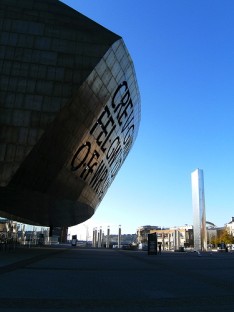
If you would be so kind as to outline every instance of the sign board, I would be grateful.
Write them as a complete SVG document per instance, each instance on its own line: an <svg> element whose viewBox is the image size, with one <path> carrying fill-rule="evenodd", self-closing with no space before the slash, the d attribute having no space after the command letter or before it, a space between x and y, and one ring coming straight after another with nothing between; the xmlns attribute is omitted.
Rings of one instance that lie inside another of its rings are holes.
<svg viewBox="0 0 234 312"><path fill-rule="evenodd" d="M157 255L157 234L155 233L151 233L153 234L148 234L148 255Z"/></svg>

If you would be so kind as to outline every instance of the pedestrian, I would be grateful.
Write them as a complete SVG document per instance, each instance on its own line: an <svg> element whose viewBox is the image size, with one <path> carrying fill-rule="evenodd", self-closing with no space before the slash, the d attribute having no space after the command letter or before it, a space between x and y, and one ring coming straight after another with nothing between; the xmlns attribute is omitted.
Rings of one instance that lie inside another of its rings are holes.
<svg viewBox="0 0 234 312"><path fill-rule="evenodd" d="M161 256L161 243L159 243L159 253Z"/></svg>

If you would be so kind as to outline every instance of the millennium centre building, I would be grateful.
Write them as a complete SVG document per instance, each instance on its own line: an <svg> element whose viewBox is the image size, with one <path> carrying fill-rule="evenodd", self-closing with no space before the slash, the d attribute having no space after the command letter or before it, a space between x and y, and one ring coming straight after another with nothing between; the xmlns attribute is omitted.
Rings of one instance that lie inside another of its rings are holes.
<svg viewBox="0 0 234 312"><path fill-rule="evenodd" d="M206 251L207 249L207 241L206 218L205 204L204 183L204 179L203 170L199 169L194 170L191 175L192 189L192 193L193 215L193 222L194 244L194 249L197 251Z"/></svg>
<svg viewBox="0 0 234 312"><path fill-rule="evenodd" d="M56 0L0 0L0 70L1 74L0 93L0 216L24 223L54 227L71 226L91 218L117 174L132 147L137 136L140 120L140 96L133 63L122 38L61 2Z"/></svg>

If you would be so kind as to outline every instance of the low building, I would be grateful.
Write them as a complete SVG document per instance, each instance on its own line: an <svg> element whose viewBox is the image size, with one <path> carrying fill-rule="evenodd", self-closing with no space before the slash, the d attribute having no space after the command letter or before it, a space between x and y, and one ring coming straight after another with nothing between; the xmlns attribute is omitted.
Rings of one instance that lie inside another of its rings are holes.
<svg viewBox="0 0 234 312"><path fill-rule="evenodd" d="M121 247L123 245L131 245L136 243L136 238L137 238L136 234L121 234L121 240L120 238L121 243ZM110 236L109 234L109 239L108 243L110 248L112 248L114 246L118 246L118 238L119 238L118 234L111 234ZM102 247L106 247L108 238L107 235L104 235L102 241L101 245Z"/></svg>
<svg viewBox="0 0 234 312"><path fill-rule="evenodd" d="M162 248L162 250L176 250L180 248L181 247L192 247L193 245L193 233L192 226L187 226L189 225L179 227L167 228L162 228L158 226L153 226L147 225L145 226L139 227L137 230L137 242L139 245L146 244L148 241L148 234L157 233L158 244L161 244Z"/></svg>
<svg viewBox="0 0 234 312"><path fill-rule="evenodd" d="M234 217L232 217L232 220L230 222L226 224L226 228L230 235L231 234L233 237L234 235Z"/></svg>
<svg viewBox="0 0 234 312"><path fill-rule="evenodd" d="M193 245L193 233L192 226L184 226L180 227L176 227L167 229L163 229L153 230L149 233L157 233L158 244L161 244L162 250L178 250L182 247L192 247Z"/></svg>
<svg viewBox="0 0 234 312"><path fill-rule="evenodd" d="M137 242L138 244L147 243L148 239L148 233L149 235L153 231L159 230L161 228L158 226L144 225L146 226L142 226L138 228L137 229Z"/></svg>

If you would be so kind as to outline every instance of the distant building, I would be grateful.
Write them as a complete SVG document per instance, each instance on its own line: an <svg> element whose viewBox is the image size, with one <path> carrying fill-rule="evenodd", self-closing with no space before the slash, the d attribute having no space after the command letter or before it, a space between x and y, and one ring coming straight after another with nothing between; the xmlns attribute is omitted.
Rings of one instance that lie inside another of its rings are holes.
<svg viewBox="0 0 234 312"><path fill-rule="evenodd" d="M135 243L136 241L136 234L122 234L121 237L121 245L130 245ZM118 234L113 234L109 235L109 247L111 248L116 245L117 247L118 243ZM101 243L105 246L107 242L107 236L106 234L103 238L103 243Z"/></svg>
<svg viewBox="0 0 234 312"><path fill-rule="evenodd" d="M158 243L162 245L162 250L176 250L180 248L181 247L193 247L193 231L192 226L185 226L169 228L162 228L157 226L153 226L147 225L148 226L143 226L138 228L137 231L137 243L140 244L147 244L148 240L148 234L157 233L157 237Z"/></svg>
<svg viewBox="0 0 234 312"><path fill-rule="evenodd" d="M17 239L17 223L8 219L4 218L0 218L0 244L12 241L16 241Z"/></svg>
<svg viewBox="0 0 234 312"><path fill-rule="evenodd" d="M234 236L234 217L232 217L232 220L228 223L226 225L227 230L229 233L230 234L233 236Z"/></svg>
<svg viewBox="0 0 234 312"><path fill-rule="evenodd" d="M143 249L147 250L148 240L148 234L157 233L157 240L158 244L161 244L161 249L170 251L171 250L176 251L181 249L182 247L190 249L199 250L205 250L200 247L197 247L194 242L194 226L185 224L185 226L177 226L169 228L162 228L158 226L154 226L148 225L139 227L137 230L137 237L136 239L139 249ZM234 237L234 216L231 221L222 227L217 227L214 223L207 221L205 222L206 234L206 240L203 244L206 246L206 250L220 249L223 239L222 237L225 231L226 231ZM226 243L228 246L228 248L234 250L234 244L230 243Z"/></svg>
<svg viewBox="0 0 234 312"><path fill-rule="evenodd" d="M162 229L152 230L151 233L157 233L157 238L158 244L161 244L162 248L162 250L178 250L182 247L193 247L193 231L192 226L183 226L181 227L177 227L166 229Z"/></svg>
<svg viewBox="0 0 234 312"><path fill-rule="evenodd" d="M148 240L148 234L149 234L153 231L161 229L162 228L158 226L154 226L147 225L143 226L142 226L138 228L137 229L137 241L138 245L140 243L146 243Z"/></svg>
<svg viewBox="0 0 234 312"><path fill-rule="evenodd" d="M193 215L193 220L194 242L194 249L197 250L203 250L203 251L207 250L207 240L206 221L205 202L204 189L204 185L203 170L199 169L196 169L191 175L192 189L192 193Z"/></svg>

